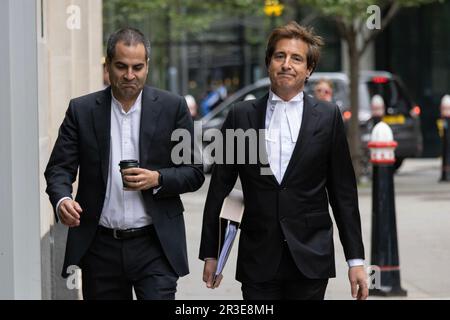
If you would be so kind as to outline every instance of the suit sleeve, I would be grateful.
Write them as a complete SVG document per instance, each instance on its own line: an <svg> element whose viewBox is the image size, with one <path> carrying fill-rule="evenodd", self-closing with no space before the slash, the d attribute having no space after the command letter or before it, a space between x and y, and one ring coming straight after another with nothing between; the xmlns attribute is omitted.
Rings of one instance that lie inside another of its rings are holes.
<svg viewBox="0 0 450 320"><path fill-rule="evenodd" d="M58 137L56 141L48 163L44 174L46 179L47 185L46 191L49 197L53 207L56 219L59 220L56 211L56 206L59 200L65 197L72 198L72 185L75 181L79 164L78 131L78 124L73 101L71 101L62 124L59 130Z"/></svg>
<svg viewBox="0 0 450 320"><path fill-rule="evenodd" d="M342 119L337 105L335 109L333 129L333 136L331 150L329 157L329 163L327 175L327 189L330 202L338 229L346 260L353 259L364 259L364 249L362 240L361 225L358 203L358 197L356 180Z"/></svg>
<svg viewBox="0 0 450 320"><path fill-rule="evenodd" d="M238 170L236 164L228 164L224 162L223 164L217 163L214 165L206 201L204 209L202 231L199 257L202 261L206 258L217 258L219 246L219 227L220 229L219 216L224 200L228 195L234 186L236 182L238 174ZM227 118L224 123L221 130L223 138L223 159L226 159L227 147L235 147L231 141L227 142L225 133L227 129L234 129L234 108L232 108L228 114Z"/></svg>
<svg viewBox="0 0 450 320"><path fill-rule="evenodd" d="M198 146L196 146L194 133L193 120L189 113L185 100L180 98L176 119L176 129L180 129L186 133L191 146L182 152L188 152L181 157L188 160L168 168L158 169L163 178L162 188L154 194L154 198L160 198L176 196L183 193L196 191L201 187L205 179L203 174L201 157L199 159L199 153Z"/></svg>

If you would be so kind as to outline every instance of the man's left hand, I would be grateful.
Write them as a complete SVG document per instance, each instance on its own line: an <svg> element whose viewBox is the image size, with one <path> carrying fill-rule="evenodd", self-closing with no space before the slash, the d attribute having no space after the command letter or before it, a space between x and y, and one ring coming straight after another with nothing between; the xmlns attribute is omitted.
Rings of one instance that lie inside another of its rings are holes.
<svg viewBox="0 0 450 320"><path fill-rule="evenodd" d="M137 191L146 190L155 187L159 185L158 181L159 179L159 172L155 171L148 170L143 168L130 168L122 171L123 179L127 184L126 190L133 191Z"/></svg>
<svg viewBox="0 0 450 320"><path fill-rule="evenodd" d="M351 286L351 291L352 297L358 300L363 300L367 299L368 295L367 274L365 270L364 266L355 266L349 268L348 274Z"/></svg>

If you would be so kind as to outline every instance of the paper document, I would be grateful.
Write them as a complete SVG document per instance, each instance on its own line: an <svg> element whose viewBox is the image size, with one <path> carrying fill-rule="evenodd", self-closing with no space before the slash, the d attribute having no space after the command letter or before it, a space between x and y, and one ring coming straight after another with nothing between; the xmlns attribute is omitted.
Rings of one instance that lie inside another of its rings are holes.
<svg viewBox="0 0 450 320"><path fill-rule="evenodd" d="M220 217L225 219L239 223L241 222L244 210L244 203L243 194L241 190L233 189L225 199L221 210Z"/></svg>
<svg viewBox="0 0 450 320"><path fill-rule="evenodd" d="M232 246L236 237L238 229L238 224L234 222L230 221L229 221L226 229L225 236L223 244L218 261L215 276L216 277L221 274L231 251Z"/></svg>
<svg viewBox="0 0 450 320"><path fill-rule="evenodd" d="M225 229L224 235L220 232L219 237L219 255L216 272L215 271L214 281L215 283L216 278L221 274L225 266L238 231L239 226L241 222L244 210L244 200L242 191L235 189L234 188L225 199L221 210L219 227L220 231Z"/></svg>

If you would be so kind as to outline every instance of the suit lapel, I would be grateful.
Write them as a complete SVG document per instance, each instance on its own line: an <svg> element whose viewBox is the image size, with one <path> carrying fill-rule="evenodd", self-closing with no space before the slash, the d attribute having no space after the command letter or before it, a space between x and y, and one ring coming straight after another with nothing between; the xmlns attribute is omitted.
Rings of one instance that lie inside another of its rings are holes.
<svg viewBox="0 0 450 320"><path fill-rule="evenodd" d="M97 104L93 110L93 120L95 132L100 154L101 164L101 169L103 180L106 187L108 175L110 148L111 108L111 88L108 86L96 100Z"/></svg>
<svg viewBox="0 0 450 320"><path fill-rule="evenodd" d="M250 123L250 127L252 128L256 128L257 130L261 129L265 129L265 124L266 110L268 97L268 93L266 95L254 101L253 102L254 112L248 113L248 118Z"/></svg>
<svg viewBox="0 0 450 320"><path fill-rule="evenodd" d="M162 102L157 98L159 98L155 90L148 86L144 86L142 98L141 120L140 123L139 149L140 155L140 162L143 164L147 163L148 159L148 151L151 150L150 147L151 140L156 130L160 113L163 107Z"/></svg>
<svg viewBox="0 0 450 320"><path fill-rule="evenodd" d="M304 100L302 121L298 139L293 152L287 168L284 175L282 180L281 185L285 184L290 175L303 156L306 151L307 153L307 147L312 137L319 119L319 113L315 109L317 102L306 94L304 94Z"/></svg>

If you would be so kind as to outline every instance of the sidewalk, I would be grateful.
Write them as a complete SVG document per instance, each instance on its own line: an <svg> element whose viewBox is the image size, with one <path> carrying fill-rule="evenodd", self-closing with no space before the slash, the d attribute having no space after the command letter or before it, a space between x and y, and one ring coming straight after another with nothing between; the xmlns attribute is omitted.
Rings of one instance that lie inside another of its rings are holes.
<svg viewBox="0 0 450 320"><path fill-rule="evenodd" d="M401 299L450 299L450 279L447 275L450 263L450 183L439 183L441 159L407 159L395 177L397 226L401 273L402 287L408 291L408 296ZM221 285L218 289L211 290L206 288L202 280L203 262L197 258L201 231L202 212L210 177L208 177L200 191L182 196L186 211L185 215L188 243L188 251L191 274L180 279L178 287L177 299L193 299L200 300L223 299L241 299L240 283L233 278L236 267L237 242L231 253L229 260L224 272L224 278ZM337 277L330 280L325 299L351 299L350 288L347 277L348 270L338 237L338 233L335 228L336 271ZM366 263L370 265L371 239L371 184L359 185L359 205L361 214L363 237L366 253ZM380 299L371 296L369 299Z"/></svg>

